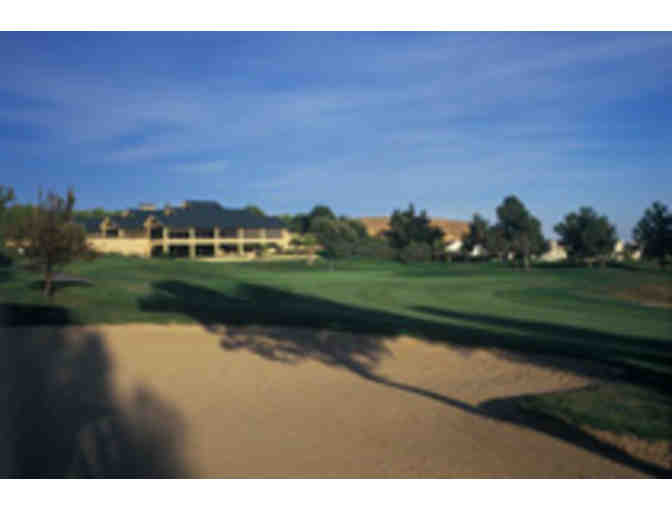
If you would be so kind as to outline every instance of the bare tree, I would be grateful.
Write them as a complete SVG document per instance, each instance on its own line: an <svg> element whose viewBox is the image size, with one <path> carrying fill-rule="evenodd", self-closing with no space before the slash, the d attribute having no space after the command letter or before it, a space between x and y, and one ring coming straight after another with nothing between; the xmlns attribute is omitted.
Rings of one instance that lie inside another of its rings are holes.
<svg viewBox="0 0 672 510"><path fill-rule="evenodd" d="M51 192L45 197L39 192L37 205L32 206L32 211L21 221L11 227L8 237L12 240L15 247L22 248L25 255L44 269L44 296L51 296L53 292L53 278L56 268L90 253L86 244L86 236L83 227L73 222L73 209L75 201L74 192L70 189L65 199Z"/></svg>

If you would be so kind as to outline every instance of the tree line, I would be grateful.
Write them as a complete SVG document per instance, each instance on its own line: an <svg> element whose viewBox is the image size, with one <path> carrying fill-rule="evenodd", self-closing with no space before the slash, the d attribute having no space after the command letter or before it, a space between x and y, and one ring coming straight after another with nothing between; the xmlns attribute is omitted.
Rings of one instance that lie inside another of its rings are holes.
<svg viewBox="0 0 672 510"><path fill-rule="evenodd" d="M489 253L501 258L512 256L521 261L524 267L529 267L530 255L539 255L549 250L549 242L543 238L540 221L531 214L516 196L508 196L496 210L498 222L492 226L478 214L474 214L468 233L463 239L465 249L470 250L480 245ZM558 244L564 248L570 262L591 264L597 262L603 266L612 254L618 240L615 227L605 215L600 215L591 207L580 207L578 211L568 213L563 220L554 226L554 231L559 237ZM656 201L648 208L633 230L632 235L636 245L640 248L643 259L656 259L661 267L672 262L672 215L663 203ZM636 246L629 246L627 252L631 254Z"/></svg>
<svg viewBox="0 0 672 510"><path fill-rule="evenodd" d="M292 232L302 235L296 243L314 247L319 244L329 258L335 259L358 255L371 258L395 259L404 262L415 262L446 259L446 247L441 229L432 225L426 210L417 212L411 203L406 210L395 209L390 218L388 228L379 239L370 237L364 225L359 221L345 216L337 217L327 206L317 205L308 214L284 215L283 219ZM486 257L510 261L526 269L530 268L532 258L548 251L551 243L543 236L541 221L533 215L518 197L510 194L495 209L497 221L493 224L478 214L474 214L467 233L462 238L462 254L469 253L479 246L485 251ZM578 211L570 212L553 229L559 237L558 244L564 248L570 263L605 264L611 256L618 241L615 227L605 215L600 215L591 207L581 207ZM643 258L657 260L661 268L672 261L672 214L661 202L654 202L644 213L634 229L632 234ZM634 247L627 247L632 252Z"/></svg>
<svg viewBox="0 0 672 510"><path fill-rule="evenodd" d="M316 205L307 213L280 216L288 228L297 235L294 244L313 252L320 246L331 261L356 256L414 262L445 259L446 253L442 230L432 225L426 210L417 212L411 203L406 210L396 209L391 215L388 227L380 237L370 237L363 222L344 215L338 216L326 205ZM75 220L94 217L102 218L115 212L99 208L87 211L74 211L75 197L71 189L64 199L54 193L40 194L36 205L9 204L15 200L14 189L0 185L0 261L9 259L3 254L10 246L21 251L44 271L45 278L44 293L51 296L53 274L56 269L76 258L93 256L87 247L85 231ZM479 214L474 214L467 233L463 237L463 251L468 252L480 245L490 257L517 262L526 269L530 267L531 258L547 251L549 242L543 236L541 223L516 196L510 195L495 209L497 223L491 224ZM617 243L616 230L607 217L599 214L590 207L581 207L578 211L569 213L554 228L571 261L598 262L605 263ZM661 267L672 262L672 214L662 202L653 202L633 230L633 238L641 249L643 258L657 260ZM258 206L246 206L253 214L266 215Z"/></svg>

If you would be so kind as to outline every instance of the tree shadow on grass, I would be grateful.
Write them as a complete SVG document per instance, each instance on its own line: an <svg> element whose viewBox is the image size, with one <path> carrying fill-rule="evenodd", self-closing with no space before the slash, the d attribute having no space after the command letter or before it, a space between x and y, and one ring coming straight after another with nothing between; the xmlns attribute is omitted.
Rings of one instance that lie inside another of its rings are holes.
<svg viewBox="0 0 672 510"><path fill-rule="evenodd" d="M54 275L52 282L52 291L54 294L64 289L72 287L88 287L93 286L93 282L87 279L75 276L65 275L67 274L58 273ZM27 286L33 290L44 290L45 282L44 278L32 282Z"/></svg>
<svg viewBox="0 0 672 510"><path fill-rule="evenodd" d="M580 327L509 318L423 306L416 306L412 310L446 319L472 324L476 327L494 328L503 328L515 335L523 335L542 348L557 351L552 353L609 365L617 369L619 379L640 384L646 384L662 389L668 389L672 374L672 342L667 341L607 333ZM493 337L504 338L510 333L492 332Z"/></svg>
<svg viewBox="0 0 672 510"><path fill-rule="evenodd" d="M596 366L567 363L569 343L556 350L566 358L548 357L549 349L540 347L529 335L535 331L512 333L497 333L479 328L402 316L376 310L353 307L315 297L299 295L263 286L240 283L232 296L211 289L175 280L154 282L155 294L138 300L140 308L145 311L185 314L212 332L220 334L220 346L227 351L244 349L270 360L290 364L309 359L344 368L369 381L434 400L474 415L498 420L542 432L653 476L670 476L670 471L636 458L620 449L592 437L577 428L553 418L521 413L516 403L519 397L490 400L475 406L429 390L395 381L375 373L375 367L387 352L385 335L408 334L465 348L492 347L508 349L528 362L595 376ZM609 344L620 345L617 337ZM610 361L602 355L598 361ZM238 325L255 325L243 329Z"/></svg>
<svg viewBox="0 0 672 510"><path fill-rule="evenodd" d="M165 477L184 476L186 472L180 446L183 426L178 412L143 387L138 387L130 402L122 404L114 393L109 378L110 360L100 335L84 330L65 330L59 327L25 328L8 326L25 325L29 319L41 318L52 324L65 325L73 323L66 309L58 307L26 307L14 304L0 306L0 477L54 478Z"/></svg>
<svg viewBox="0 0 672 510"><path fill-rule="evenodd" d="M75 287L90 287L94 284L84 281L52 281L52 293L55 294L59 292L64 289ZM45 284L44 280L38 280L30 283L28 286L31 290L38 290L43 291Z"/></svg>

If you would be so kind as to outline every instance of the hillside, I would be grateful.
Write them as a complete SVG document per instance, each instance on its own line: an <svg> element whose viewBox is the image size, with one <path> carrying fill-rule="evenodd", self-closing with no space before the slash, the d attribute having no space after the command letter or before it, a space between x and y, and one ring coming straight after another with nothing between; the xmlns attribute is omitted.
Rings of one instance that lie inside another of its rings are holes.
<svg viewBox="0 0 672 510"><path fill-rule="evenodd" d="M432 225L440 228L444 233L444 239L449 240L460 239L463 234L469 231L469 223L466 221L452 220L441 218L434 218L431 222ZM361 217L363 218L356 218L366 226L369 235L375 236L388 228L389 217Z"/></svg>

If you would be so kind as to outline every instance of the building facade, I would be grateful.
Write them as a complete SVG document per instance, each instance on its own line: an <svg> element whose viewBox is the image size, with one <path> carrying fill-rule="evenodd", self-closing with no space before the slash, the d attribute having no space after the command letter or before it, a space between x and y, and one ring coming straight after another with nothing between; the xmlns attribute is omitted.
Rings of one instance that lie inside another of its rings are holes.
<svg viewBox="0 0 672 510"><path fill-rule="evenodd" d="M263 249L287 250L291 237L283 222L277 218L256 215L246 210L228 209L213 201L185 201L181 206L167 206L160 210L146 203L139 208L125 211L120 215L79 221L87 232L87 241L94 250L105 253L116 253L149 257L166 256L195 258L206 257L251 256Z"/></svg>

